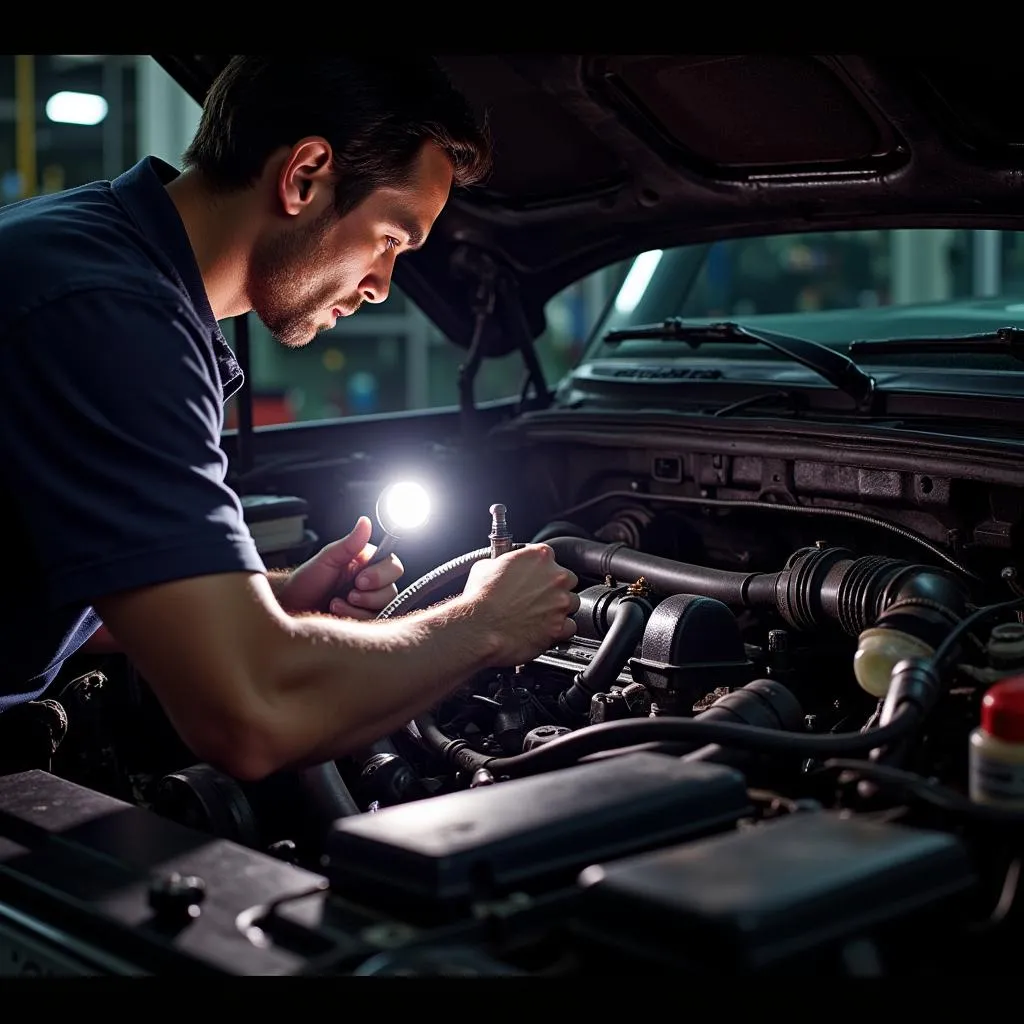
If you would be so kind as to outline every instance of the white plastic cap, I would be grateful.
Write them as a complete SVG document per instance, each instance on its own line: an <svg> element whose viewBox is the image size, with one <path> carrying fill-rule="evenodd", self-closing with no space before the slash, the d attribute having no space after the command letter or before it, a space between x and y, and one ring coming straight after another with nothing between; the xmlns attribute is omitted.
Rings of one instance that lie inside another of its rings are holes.
<svg viewBox="0 0 1024 1024"><path fill-rule="evenodd" d="M901 660L916 657L927 657L934 653L933 648L918 638L898 630L887 628L871 627L860 634L858 647L853 659L853 671L859 685L868 693L878 698L884 697L888 690L893 668Z"/></svg>

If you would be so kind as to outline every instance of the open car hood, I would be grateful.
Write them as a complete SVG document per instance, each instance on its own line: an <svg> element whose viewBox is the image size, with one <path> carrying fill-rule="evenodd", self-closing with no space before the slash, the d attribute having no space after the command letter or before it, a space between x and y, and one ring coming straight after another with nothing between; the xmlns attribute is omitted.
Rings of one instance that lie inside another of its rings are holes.
<svg viewBox="0 0 1024 1024"><path fill-rule="evenodd" d="M405 255L396 265L395 280L454 343L468 346L473 330L472 303L479 257L509 273L533 338L544 329L543 305L560 290L597 268L650 249L753 233L876 227L1011 227L1024 217L1024 128L1014 67L988 58L776 55L515 55L453 55L440 58L454 81L489 120L495 144L495 171L485 184L452 196L422 251ZM227 56L153 56L200 103ZM484 336L484 354L500 356L515 346L515 333L496 329Z"/></svg>

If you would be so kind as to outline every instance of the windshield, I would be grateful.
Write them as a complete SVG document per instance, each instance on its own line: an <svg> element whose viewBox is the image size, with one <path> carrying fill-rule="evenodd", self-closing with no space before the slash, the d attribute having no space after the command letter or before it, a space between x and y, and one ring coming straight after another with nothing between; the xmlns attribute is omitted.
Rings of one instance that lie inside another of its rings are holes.
<svg viewBox="0 0 1024 1024"><path fill-rule="evenodd" d="M688 349L684 342L629 341L611 346L602 341L607 332L677 317L696 322L733 321L824 342L844 351L849 341L912 337L965 336L1024 324L1024 232L939 229L897 229L787 234L746 238L646 252L609 270L611 300L590 338L582 359L635 357L656 349L660 358ZM729 358L774 358L770 352L735 345L728 350ZM917 353L899 358L903 363L926 364L945 357ZM725 347L717 347L716 356L726 355Z"/></svg>

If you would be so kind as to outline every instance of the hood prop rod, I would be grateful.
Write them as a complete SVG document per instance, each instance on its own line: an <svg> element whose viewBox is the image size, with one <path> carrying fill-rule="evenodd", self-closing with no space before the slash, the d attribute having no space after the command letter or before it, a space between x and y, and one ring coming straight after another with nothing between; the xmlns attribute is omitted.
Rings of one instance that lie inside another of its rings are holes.
<svg viewBox="0 0 1024 1024"><path fill-rule="evenodd" d="M510 275L504 275L498 280L504 302L504 308L508 311L511 321L510 328L514 333L526 370L526 375L517 409L518 414L526 410L528 391L532 383L534 394L535 407L544 408L550 406L552 399L534 344L516 282Z"/></svg>
<svg viewBox="0 0 1024 1024"><path fill-rule="evenodd" d="M494 312L496 297L496 282L497 269L493 261L482 254L475 268L478 272L478 281L471 306L474 317L474 328L466 359L459 368L457 382L460 404L460 417L464 439L469 443L476 435L475 428L476 414L474 384L483 356L483 340L485 325Z"/></svg>
<svg viewBox="0 0 1024 1024"><path fill-rule="evenodd" d="M466 358L459 368L457 381L460 403L460 416L464 438L469 442L481 436L477 428L474 383L484 356L484 334L487 323L499 308L503 328L514 338L526 369L526 377L516 412L522 412L526 405L526 394L532 384L536 404L543 408L551 404L551 395L536 351L514 277L501 269L488 254L476 252L471 259L467 251L462 251L458 261L463 274L470 270L478 279L471 306L474 317L474 327ZM502 302L498 304L499 292Z"/></svg>

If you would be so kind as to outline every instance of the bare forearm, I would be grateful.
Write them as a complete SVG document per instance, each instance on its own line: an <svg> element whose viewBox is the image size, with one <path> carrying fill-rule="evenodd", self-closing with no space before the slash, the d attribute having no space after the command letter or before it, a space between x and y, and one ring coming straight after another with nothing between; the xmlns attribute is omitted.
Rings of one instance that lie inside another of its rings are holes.
<svg viewBox="0 0 1024 1024"><path fill-rule="evenodd" d="M111 595L97 602L97 610L152 687L177 732L198 757L241 779L258 779L283 768L333 759L385 734L430 707L483 668L527 662L548 646L572 635L579 600L571 591L578 579L554 562L550 547L529 544L498 559L476 563L461 595L419 613L382 621L360 621L316 614L288 614L274 597L266 576L260 573L224 573L188 578Z"/></svg>
<svg viewBox="0 0 1024 1024"><path fill-rule="evenodd" d="M123 653L123 647L106 626L102 623L94 634L80 647L81 653L98 654ZM270 570L265 574L275 596L279 595L279 589L283 586L290 576L290 571L284 570Z"/></svg>
<svg viewBox="0 0 1024 1024"><path fill-rule="evenodd" d="M275 570L267 570L266 577L275 596L279 598L281 589L290 577L290 570Z"/></svg>
<svg viewBox="0 0 1024 1024"><path fill-rule="evenodd" d="M274 674L275 731L282 745L278 756L292 766L322 762L340 756L390 732L431 706L490 663L499 641L471 617L470 604L457 599L393 621L362 623L315 615L293 617L285 663Z"/></svg>

